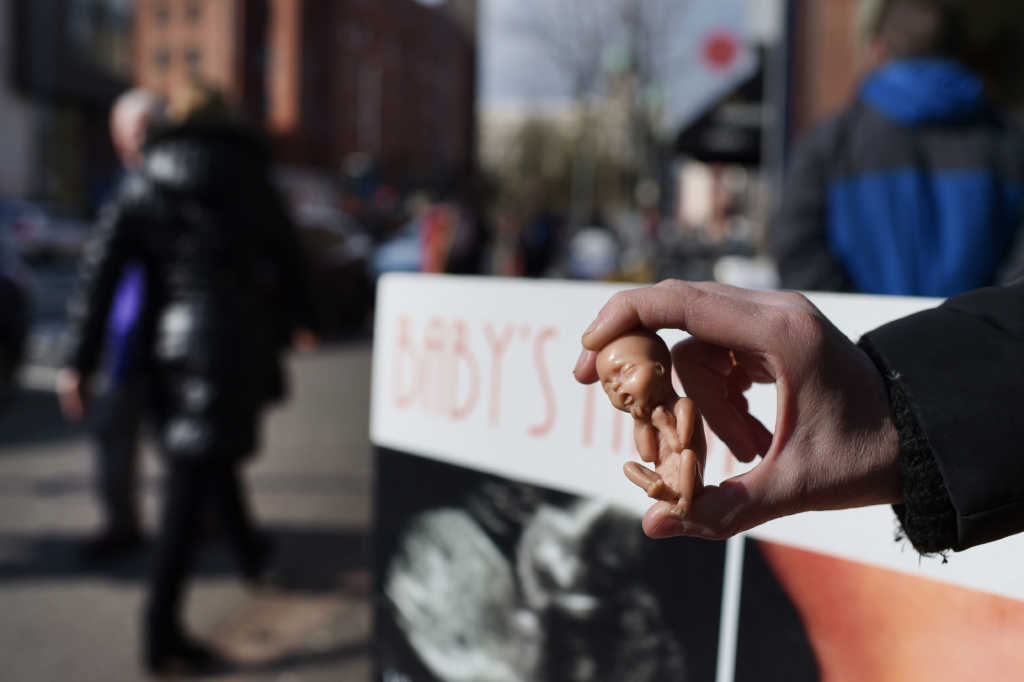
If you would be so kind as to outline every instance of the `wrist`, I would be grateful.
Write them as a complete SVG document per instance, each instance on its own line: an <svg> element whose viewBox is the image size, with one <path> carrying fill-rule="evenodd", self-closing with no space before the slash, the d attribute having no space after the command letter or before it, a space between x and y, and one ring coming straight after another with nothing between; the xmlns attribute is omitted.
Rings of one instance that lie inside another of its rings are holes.
<svg viewBox="0 0 1024 682"><path fill-rule="evenodd" d="M854 394L854 404L861 406L847 418L846 429L857 429L852 432L848 431L840 441L848 439L856 447L852 455L861 461L853 465L859 473L860 502L865 505L884 504L899 504L902 500L902 488L899 470L900 438L898 426L894 420L891 398L886 379L867 352L862 347L858 353L856 374L864 381L859 392Z"/></svg>
<svg viewBox="0 0 1024 682"><path fill-rule="evenodd" d="M880 423L875 438L875 452L878 459L877 471L878 475L877 488L880 498L879 503L888 504L900 504L903 499L903 495L899 461L900 453L900 432L893 418L891 402L887 401L887 411Z"/></svg>

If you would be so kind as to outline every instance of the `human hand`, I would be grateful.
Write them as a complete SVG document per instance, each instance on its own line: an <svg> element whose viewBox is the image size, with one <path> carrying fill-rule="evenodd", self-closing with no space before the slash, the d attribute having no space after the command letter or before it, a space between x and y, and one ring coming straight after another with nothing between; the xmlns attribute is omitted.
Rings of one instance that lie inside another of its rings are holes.
<svg viewBox="0 0 1024 682"><path fill-rule="evenodd" d="M298 329L293 333L292 342L293 348L302 352L309 352L315 350L319 345L319 338L315 333L308 329Z"/></svg>
<svg viewBox="0 0 1024 682"><path fill-rule="evenodd" d="M58 372L56 380L56 390L61 410L65 418L70 421L80 421L85 415L85 385L78 371L65 367Z"/></svg>
<svg viewBox="0 0 1024 682"><path fill-rule="evenodd" d="M820 313L805 297L797 293L752 291L715 283L693 283L668 280L651 287L620 292L608 301L582 339L584 347L573 373L582 384L596 381L595 352L629 329L681 328L692 336L672 348L673 366L686 392L714 430L740 461L751 461L759 454L763 460L750 471L699 491L685 520L671 515L669 502L656 502L643 517L643 529L651 538L691 535L714 539L723 539L778 517L803 511L845 508L902 501L897 464L898 441L883 380L871 360ZM749 413L743 393L755 382L776 384L777 406L774 435Z"/></svg>

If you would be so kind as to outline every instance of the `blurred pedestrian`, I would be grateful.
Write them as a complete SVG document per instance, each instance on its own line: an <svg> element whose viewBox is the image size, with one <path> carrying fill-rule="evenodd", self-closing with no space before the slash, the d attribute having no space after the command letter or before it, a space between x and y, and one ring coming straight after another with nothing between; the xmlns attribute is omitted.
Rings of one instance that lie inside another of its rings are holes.
<svg viewBox="0 0 1024 682"><path fill-rule="evenodd" d="M235 119L222 95L210 86L194 83L171 98L170 125L147 141L140 175L126 185L115 207L104 216L83 267L83 284L73 307L71 352L59 386L64 405L80 405L85 386L94 369L117 277L126 261L139 259L150 285L152 388L150 392L159 445L167 464L162 515L143 622L144 664L152 672L209 670L221 666L218 654L185 633L180 616L182 593L195 550L197 525L207 504L214 507L243 576L257 581L265 574L271 554L269 539L257 531L250 518L239 467L257 447L261 413L267 404L282 397L284 388L280 358L285 331L296 330L303 345L312 344L313 314L297 236L270 177L270 158L261 138Z"/></svg>
<svg viewBox="0 0 1024 682"><path fill-rule="evenodd" d="M554 263L561 237L563 222L559 215L552 210L548 205L542 204L523 228L522 245L523 273L526 277L537 278L546 276Z"/></svg>
<svg viewBox="0 0 1024 682"><path fill-rule="evenodd" d="M143 545L137 490L138 448L144 410L146 369L139 352L140 338L140 321L145 299L145 279L140 263L127 261L115 294L107 331L107 387L96 411L93 427L97 492L103 510L104 527L83 545L83 557L92 560L106 559L135 551ZM160 115L162 106L159 97L142 89L132 89L119 96L111 110L110 125L112 143L123 167L120 185L134 181L133 176L138 173L147 132ZM74 405L71 411L81 417L81 405Z"/></svg>
<svg viewBox="0 0 1024 682"><path fill-rule="evenodd" d="M849 108L813 130L796 148L781 208L769 234L770 248L778 264L783 287L796 289L853 291L888 294L945 296L1011 279L1022 269L1021 221L1024 209L1024 133L992 107L986 97L981 77L957 59L964 51L967 9L929 0L875 0L875 11L866 23L868 72Z"/></svg>

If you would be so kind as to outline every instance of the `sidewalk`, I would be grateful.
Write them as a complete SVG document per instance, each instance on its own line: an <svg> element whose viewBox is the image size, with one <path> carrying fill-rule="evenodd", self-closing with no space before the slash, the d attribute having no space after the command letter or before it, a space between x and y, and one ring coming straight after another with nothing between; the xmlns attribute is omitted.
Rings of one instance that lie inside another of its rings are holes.
<svg viewBox="0 0 1024 682"><path fill-rule="evenodd" d="M291 362L292 400L269 417L261 454L246 470L257 518L274 534L279 550L272 586L251 592L243 588L225 551L214 544L203 550L185 609L190 628L242 661L240 670L220 680L312 682L371 679L371 588L369 542L372 484L370 447L368 441L369 343L332 347ZM148 555L102 567L83 564L76 555L80 543L99 523L91 486L92 457L83 430L61 423L52 392L29 389L0 416L0 629L0 682L50 681L115 682L146 679L138 665L138 620L145 587ZM153 453L146 451L143 479L145 516L150 533L155 526L161 465Z"/></svg>

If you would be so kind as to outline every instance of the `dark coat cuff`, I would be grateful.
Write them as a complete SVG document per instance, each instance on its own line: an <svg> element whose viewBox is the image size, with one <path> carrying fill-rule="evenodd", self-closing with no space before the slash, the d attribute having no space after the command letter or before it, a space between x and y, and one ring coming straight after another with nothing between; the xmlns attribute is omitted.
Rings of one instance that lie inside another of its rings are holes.
<svg viewBox="0 0 1024 682"><path fill-rule="evenodd" d="M930 452L930 459L901 452L901 468L908 477L904 490L909 520L907 532L930 551L947 547L959 551L1024 530L1024 459L1021 455L1024 431L1019 409L1024 402L1021 355L1024 338L1024 285L977 290L954 298L939 306L895 321L867 333L861 342L889 382L903 389L898 401L905 406L905 440ZM920 467L926 464L929 472L935 466L955 515L956 537L951 542L945 522L947 515L930 502L921 508L918 497L933 501L940 493L933 476L921 476ZM943 528L930 527L925 539L913 528L917 518L931 524L938 517ZM919 432L916 439L907 421L915 422Z"/></svg>
<svg viewBox="0 0 1024 682"><path fill-rule="evenodd" d="M887 368L884 361L866 338L859 343L881 372L887 388L894 425L898 432L899 442L898 467L904 503L893 506L905 536L919 553L925 554L941 552L957 545L957 516L931 448L913 412L899 374Z"/></svg>

